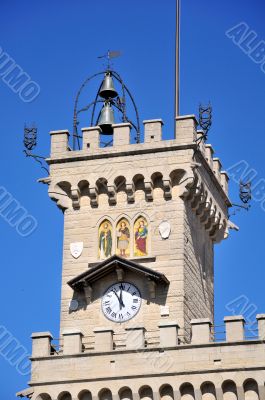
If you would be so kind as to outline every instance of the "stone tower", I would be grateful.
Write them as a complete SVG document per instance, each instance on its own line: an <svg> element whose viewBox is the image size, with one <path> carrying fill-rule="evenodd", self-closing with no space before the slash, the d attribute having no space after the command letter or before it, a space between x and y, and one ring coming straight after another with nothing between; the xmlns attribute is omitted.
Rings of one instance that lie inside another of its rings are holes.
<svg viewBox="0 0 265 400"><path fill-rule="evenodd" d="M212 146L196 139L201 137L195 116L189 115L176 118L176 139L162 140L162 120L144 121L144 143L130 144L130 124L114 124L113 146L105 148L99 146L101 132L99 127L83 128L82 150L73 151L69 148L67 131L51 131L50 176L42 181L48 184L50 197L64 213L64 235L61 304L60 340L56 344L49 332L33 333L32 372L30 388L17 394L35 400L201 400L265 399L264 384L264 363L265 351L263 339L265 324L265 315L258 315L259 337L249 343L244 337L244 321L242 316L225 317L226 337L222 342L215 342L213 323L213 300L214 280L213 259L214 245L227 237L229 225L227 211L230 204L228 197L228 178L218 158L213 158Z"/></svg>

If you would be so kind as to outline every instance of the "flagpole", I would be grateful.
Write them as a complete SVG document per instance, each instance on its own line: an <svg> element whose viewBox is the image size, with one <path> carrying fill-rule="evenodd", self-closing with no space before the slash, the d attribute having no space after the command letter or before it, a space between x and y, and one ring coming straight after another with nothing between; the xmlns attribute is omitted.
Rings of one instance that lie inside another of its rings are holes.
<svg viewBox="0 0 265 400"><path fill-rule="evenodd" d="M179 111L180 91L180 0L176 0L176 27L175 48L175 118L179 116ZM176 128L175 129L175 137L176 135ZM175 122L175 127L176 127L176 123Z"/></svg>

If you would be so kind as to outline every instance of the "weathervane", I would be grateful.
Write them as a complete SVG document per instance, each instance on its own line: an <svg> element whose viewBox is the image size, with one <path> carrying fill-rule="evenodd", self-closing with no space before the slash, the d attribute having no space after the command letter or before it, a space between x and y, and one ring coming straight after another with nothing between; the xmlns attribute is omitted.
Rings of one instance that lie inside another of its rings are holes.
<svg viewBox="0 0 265 400"><path fill-rule="evenodd" d="M101 137L113 135L113 126L115 122L114 108L119 113L122 124L127 122L131 124L136 133L134 140L138 143L140 142L140 123L138 109L131 93L118 73L112 69L111 62L112 59L120 56L122 52L109 50L106 54L97 58L105 58L107 61L106 69L85 79L78 91L75 99L73 121L73 150L80 149L81 147L82 132L79 132L78 127L80 114L91 109L91 113L90 126L99 126L101 129ZM80 108L79 104L80 98L84 88L93 80L101 76L102 74L104 76L103 81L101 81L95 99L88 104ZM134 120L128 116L127 97L130 101L131 105L130 109L133 109L135 115ZM104 147L111 145L113 141L108 139L105 141L101 140L101 145ZM119 90L115 89L114 82L119 85ZM96 109L101 105L101 110Z"/></svg>
<svg viewBox="0 0 265 400"><path fill-rule="evenodd" d="M32 153L31 151L37 146L37 128L34 123L30 126L27 126L25 123L24 128L24 139L23 141L25 149L23 150L26 156L26 157L30 157L40 164L42 169L43 169L49 174L48 168L45 165L44 167L45 157L33 154Z"/></svg>

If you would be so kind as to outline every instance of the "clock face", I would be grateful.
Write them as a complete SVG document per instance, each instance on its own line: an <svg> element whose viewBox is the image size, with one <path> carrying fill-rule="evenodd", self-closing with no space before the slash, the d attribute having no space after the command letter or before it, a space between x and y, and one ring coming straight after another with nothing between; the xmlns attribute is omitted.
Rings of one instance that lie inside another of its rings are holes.
<svg viewBox="0 0 265 400"><path fill-rule="evenodd" d="M141 295L139 289L134 285L130 283L126 282L119 282L109 287L105 293L102 299L102 309L103 313L108 319L112 321L121 323L129 320L135 316L138 312L140 308L141 304Z"/></svg>

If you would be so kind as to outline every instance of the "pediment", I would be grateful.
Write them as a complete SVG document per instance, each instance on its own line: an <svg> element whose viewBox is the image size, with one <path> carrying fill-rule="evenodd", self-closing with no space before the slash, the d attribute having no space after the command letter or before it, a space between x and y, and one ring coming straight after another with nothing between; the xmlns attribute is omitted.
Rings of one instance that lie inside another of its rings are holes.
<svg viewBox="0 0 265 400"><path fill-rule="evenodd" d="M129 271L139 275L148 280L150 284L150 287L154 286L159 283L167 285L169 282L165 275L152 269L142 265L130 260L122 258L116 255L115 255L97 264L88 270L72 279L68 281L68 285L74 290L81 290L86 287L90 287L97 281L115 270L117 274L117 280L122 282L125 272Z"/></svg>

